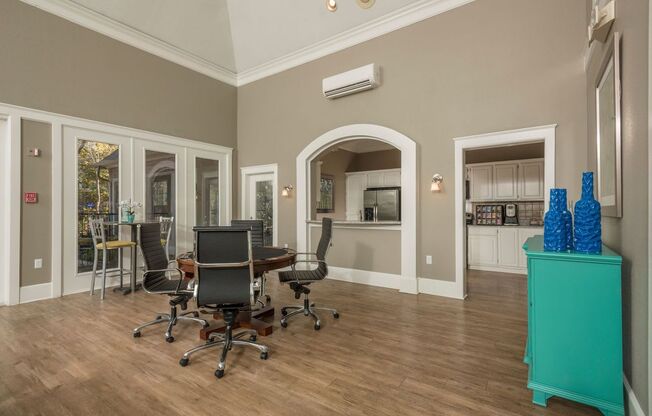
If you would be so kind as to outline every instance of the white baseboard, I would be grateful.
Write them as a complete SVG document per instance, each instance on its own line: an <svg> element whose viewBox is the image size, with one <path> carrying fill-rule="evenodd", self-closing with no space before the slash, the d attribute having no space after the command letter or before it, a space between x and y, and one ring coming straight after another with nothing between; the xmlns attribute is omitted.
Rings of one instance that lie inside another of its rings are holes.
<svg viewBox="0 0 652 416"><path fill-rule="evenodd" d="M46 283L20 287L19 294L19 303L27 303L46 299L50 299L52 296L52 283Z"/></svg>
<svg viewBox="0 0 652 416"><path fill-rule="evenodd" d="M460 297L458 288L455 281L448 281L425 278L420 277L418 280L418 289L419 293L447 297L457 299L464 299L464 297Z"/></svg>
<svg viewBox="0 0 652 416"><path fill-rule="evenodd" d="M402 278L400 275L377 272L354 269L328 266L329 273L328 278L330 279L355 283L363 284L380 287L395 289L400 289Z"/></svg>
<svg viewBox="0 0 652 416"><path fill-rule="evenodd" d="M508 267L492 266L480 266L475 265L467 267L472 270L476 270L494 272L520 274L527 276L527 268L520 268L516 267L512 268Z"/></svg>
<svg viewBox="0 0 652 416"><path fill-rule="evenodd" d="M629 416L646 416L646 414L643 410L627 378L628 377L623 376L624 384L627 395L626 399L627 401L627 408Z"/></svg>

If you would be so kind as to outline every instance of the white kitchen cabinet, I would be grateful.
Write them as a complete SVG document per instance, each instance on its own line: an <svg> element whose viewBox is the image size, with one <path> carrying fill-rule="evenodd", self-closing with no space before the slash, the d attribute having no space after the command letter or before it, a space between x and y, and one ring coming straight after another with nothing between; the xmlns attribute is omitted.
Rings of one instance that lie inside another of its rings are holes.
<svg viewBox="0 0 652 416"><path fill-rule="evenodd" d="M469 266L487 266L494 267L498 265L498 231L496 227L470 227L468 233L468 260Z"/></svg>
<svg viewBox="0 0 652 416"><path fill-rule="evenodd" d="M346 173L346 219L349 221L356 221L360 220L360 214L363 209L363 199L364 191L367 187L367 173Z"/></svg>
<svg viewBox="0 0 652 416"><path fill-rule="evenodd" d="M493 164L489 164L485 165L476 165L469 167L468 171L470 184L470 201L488 201L493 200L493 190L494 186L493 181L493 174L494 168Z"/></svg>
<svg viewBox="0 0 652 416"><path fill-rule="evenodd" d="M385 187L400 187L401 185L401 172L399 171L389 171L384 173L383 182Z"/></svg>
<svg viewBox="0 0 652 416"><path fill-rule="evenodd" d="M367 187L372 188L377 187L381 187L385 186L384 183L384 172L379 171L377 172L371 172L367 173Z"/></svg>
<svg viewBox="0 0 652 416"><path fill-rule="evenodd" d="M507 201L518 199L518 163L496 163L494 166L494 182L493 199Z"/></svg>
<svg viewBox="0 0 652 416"><path fill-rule="evenodd" d="M518 237L519 233L517 228L511 228L504 226L498 229L498 265L502 267L518 267L518 253L517 249L518 243Z"/></svg>
<svg viewBox="0 0 652 416"><path fill-rule="evenodd" d="M541 160L536 160L534 161L523 161L519 163L519 199L524 200L544 200L544 162Z"/></svg>
<svg viewBox="0 0 652 416"><path fill-rule="evenodd" d="M524 242L531 236L543 234L543 228L537 227L495 226L469 226L467 234L468 240L468 265L470 269L483 270L510 273L527 274L527 260L522 249Z"/></svg>

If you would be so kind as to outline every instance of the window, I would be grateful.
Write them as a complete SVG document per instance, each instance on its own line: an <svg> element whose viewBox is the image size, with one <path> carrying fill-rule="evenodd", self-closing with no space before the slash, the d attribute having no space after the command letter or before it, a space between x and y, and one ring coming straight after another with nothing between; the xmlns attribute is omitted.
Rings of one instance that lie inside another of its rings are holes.
<svg viewBox="0 0 652 416"><path fill-rule="evenodd" d="M330 213L334 212L334 177L326 175L322 175L320 179L320 199L317 204L317 213Z"/></svg>

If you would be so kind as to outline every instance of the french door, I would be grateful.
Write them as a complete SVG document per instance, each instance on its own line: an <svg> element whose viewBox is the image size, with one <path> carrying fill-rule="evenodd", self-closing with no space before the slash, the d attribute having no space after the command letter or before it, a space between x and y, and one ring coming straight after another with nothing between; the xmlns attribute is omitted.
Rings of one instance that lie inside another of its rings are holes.
<svg viewBox="0 0 652 416"><path fill-rule="evenodd" d="M264 229L264 244L267 246L277 245L277 213L278 203L277 180L277 170L276 165L266 165L262 166L246 167L241 169L242 173L242 196L241 215L242 219L258 219L263 221Z"/></svg>

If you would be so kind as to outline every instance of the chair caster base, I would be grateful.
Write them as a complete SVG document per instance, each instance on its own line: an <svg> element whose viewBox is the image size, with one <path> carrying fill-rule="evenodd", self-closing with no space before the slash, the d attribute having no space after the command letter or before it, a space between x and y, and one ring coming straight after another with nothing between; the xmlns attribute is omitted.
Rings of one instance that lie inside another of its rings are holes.
<svg viewBox="0 0 652 416"><path fill-rule="evenodd" d="M189 363L189 359L187 358L183 358L179 360L179 365L183 367L187 366Z"/></svg>
<svg viewBox="0 0 652 416"><path fill-rule="evenodd" d="M335 312L334 314L333 312L333 318L335 319L339 319L340 316L339 313Z"/></svg>
<svg viewBox="0 0 652 416"><path fill-rule="evenodd" d="M251 335L249 339L252 342L256 342L257 338L257 336L255 335Z"/></svg>
<svg viewBox="0 0 652 416"><path fill-rule="evenodd" d="M261 360L267 360L268 358L268 352L261 352L260 357Z"/></svg>
<svg viewBox="0 0 652 416"><path fill-rule="evenodd" d="M139 331L135 332L133 332L132 335L134 338L138 338L141 337L141 332Z"/></svg>
<svg viewBox="0 0 652 416"><path fill-rule="evenodd" d="M288 325L286 321L281 320L280 325L282 326L280 327L287 328Z"/></svg>
<svg viewBox="0 0 652 416"><path fill-rule="evenodd" d="M216 370L214 374L215 374L215 377L219 379L223 377L224 375L224 370Z"/></svg>
<svg viewBox="0 0 652 416"><path fill-rule="evenodd" d="M315 323L314 328L316 330L320 330L321 326L320 327L320 323Z"/></svg>
<svg viewBox="0 0 652 416"><path fill-rule="evenodd" d="M166 342L170 343L174 342L175 338L172 336L166 336L165 341L166 339Z"/></svg>

